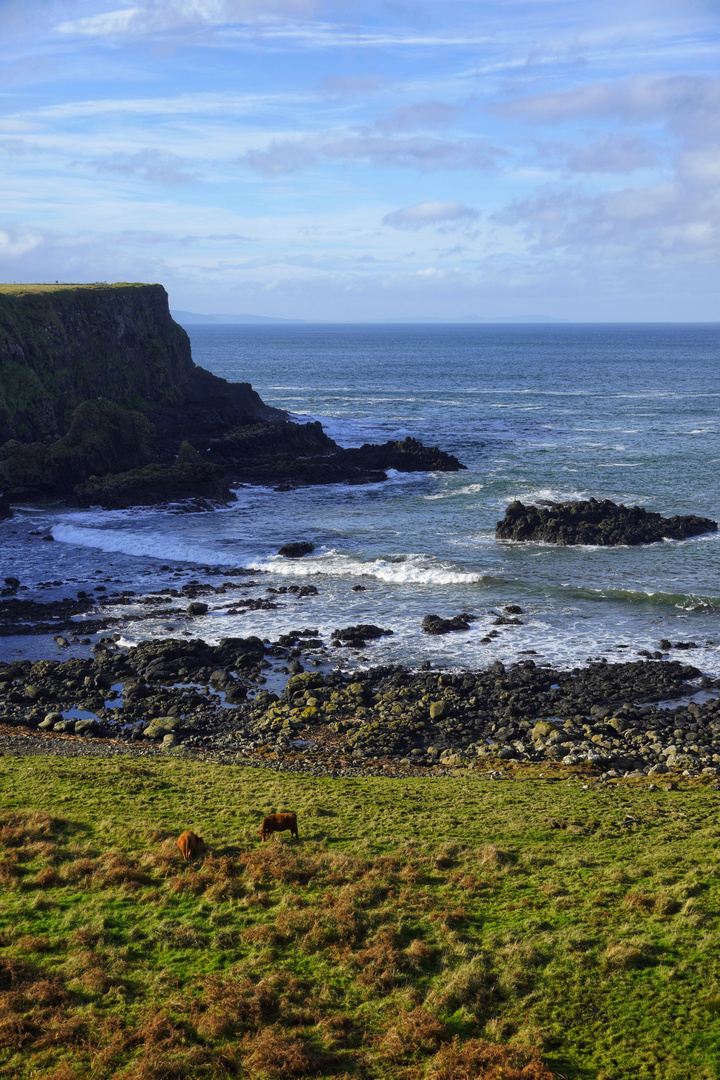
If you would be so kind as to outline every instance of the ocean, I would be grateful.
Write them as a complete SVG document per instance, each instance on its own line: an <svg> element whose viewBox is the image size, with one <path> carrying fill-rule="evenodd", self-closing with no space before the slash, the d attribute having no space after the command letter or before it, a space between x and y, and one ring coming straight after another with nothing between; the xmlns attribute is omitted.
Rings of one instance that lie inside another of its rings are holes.
<svg viewBox="0 0 720 1080"><path fill-rule="evenodd" d="M697 643L695 649L676 654L709 674L720 675L720 534L635 548L569 548L495 541L493 528L512 499L608 498L668 515L694 513L720 520L720 421L720 325L533 325L393 326L309 325L189 326L195 362L230 380L250 381L267 403L289 410L297 420L319 419L332 437L345 446L412 436L456 455L468 468L457 474L392 474L385 484L318 486L286 492L244 486L232 506L210 513L178 513L176 508L145 508L114 512L24 507L3 527L3 576L14 575L29 587L23 597L52 600L104 581L106 591L145 593L168 581L203 580L203 567L257 570L255 597L290 584L314 584L318 596L273 595L277 610L229 614L232 597L212 600L209 615L198 619L141 617L121 627L122 643L189 632L209 640L253 634L273 640L293 628L313 628L327 641L333 629L369 621L394 633L370 644L354 662L479 668L522 658L569 667L602 657L617 660L657 649L660 639ZM65 657L88 652L81 644L61 651L49 635L0 638L0 657ZM421 620L429 612L448 617L463 612L479 616L469 631L438 638L422 633ZM294 539L314 542L314 555L294 562L276 557L279 546ZM498 637L482 642L507 603L521 606L523 626L498 626ZM144 614L133 598L112 613Z"/></svg>

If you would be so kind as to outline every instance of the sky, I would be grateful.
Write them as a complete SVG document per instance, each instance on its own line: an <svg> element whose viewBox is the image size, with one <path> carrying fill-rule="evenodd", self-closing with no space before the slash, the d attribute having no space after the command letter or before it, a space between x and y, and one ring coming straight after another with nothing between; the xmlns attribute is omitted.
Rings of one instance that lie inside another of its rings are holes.
<svg viewBox="0 0 720 1080"><path fill-rule="evenodd" d="M0 0L0 281L156 281L167 287L173 309L331 321L544 317L581 321L718 321L720 315L720 0L230 0Z"/></svg>

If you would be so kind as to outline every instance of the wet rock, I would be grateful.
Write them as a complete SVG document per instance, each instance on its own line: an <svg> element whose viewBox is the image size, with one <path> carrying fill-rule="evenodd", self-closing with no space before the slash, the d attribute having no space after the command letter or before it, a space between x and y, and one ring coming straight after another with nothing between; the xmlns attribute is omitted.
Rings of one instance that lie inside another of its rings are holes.
<svg viewBox="0 0 720 1080"><path fill-rule="evenodd" d="M331 641L336 644L348 645L352 647L361 648L370 640L375 640L383 636L389 636L393 634L392 629L384 629L372 624L360 624L355 626L351 626L333 631Z"/></svg>
<svg viewBox="0 0 720 1080"><path fill-rule="evenodd" d="M307 541L298 541L285 544L278 550L278 555L287 558L294 559L303 557L312 553L315 549L315 545Z"/></svg>
<svg viewBox="0 0 720 1080"><path fill-rule="evenodd" d="M188 606L186 610L187 614L191 616L200 616L206 614L209 609L208 605L206 603L199 601L193 601Z"/></svg>
<svg viewBox="0 0 720 1080"><path fill-rule="evenodd" d="M647 544L667 539L682 539L718 530L718 524L714 520L693 515L664 518L658 513L649 512L639 506L629 507L606 500L591 499L552 504L547 506L526 505L516 500L508 506L504 518L496 526L496 538L540 542L562 545L575 545L582 544L604 546Z"/></svg>
<svg viewBox="0 0 720 1080"><path fill-rule="evenodd" d="M425 633L432 635L443 635L452 632L466 631L470 629L470 624L477 619L477 616L467 613L463 613L451 618L442 618L438 615L432 614L425 616L422 623L422 628Z"/></svg>

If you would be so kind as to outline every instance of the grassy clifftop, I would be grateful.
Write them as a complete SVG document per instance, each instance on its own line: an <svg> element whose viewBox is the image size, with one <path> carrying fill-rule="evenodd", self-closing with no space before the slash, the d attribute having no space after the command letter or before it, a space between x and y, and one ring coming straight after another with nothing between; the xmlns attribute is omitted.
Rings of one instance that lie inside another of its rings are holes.
<svg viewBox="0 0 720 1080"><path fill-rule="evenodd" d="M188 335L169 315L167 294L161 285L118 284L81 286L53 285L7 285L0 288L0 442L14 437L25 441L54 439L66 431L72 411L84 400L101 396L122 406L142 409L180 404L184 388L194 371Z"/></svg>
<svg viewBox="0 0 720 1080"><path fill-rule="evenodd" d="M19 295L41 293L83 290L91 290L126 289L130 288L143 289L148 287L143 283L134 283L120 282L109 284L105 282L87 283L26 283L0 284L0 294L13 295Z"/></svg>

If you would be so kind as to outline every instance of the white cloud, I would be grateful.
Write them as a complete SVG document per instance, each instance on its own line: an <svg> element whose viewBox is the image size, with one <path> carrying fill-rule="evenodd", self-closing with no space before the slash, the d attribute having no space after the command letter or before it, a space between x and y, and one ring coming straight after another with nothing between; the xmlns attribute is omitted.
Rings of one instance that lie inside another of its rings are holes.
<svg viewBox="0 0 720 1080"><path fill-rule="evenodd" d="M399 229L416 230L431 225L439 225L447 223L468 222L478 218L478 212L470 207L459 202L434 200L421 202L411 206L403 208L386 215L383 219L383 224Z"/></svg>
<svg viewBox="0 0 720 1080"><path fill-rule="evenodd" d="M62 22L55 27L58 33L71 36L117 38L160 33L188 28L217 27L247 22L270 22L279 16L306 16L312 14L316 7L314 0L146 0L142 3L100 14Z"/></svg>

